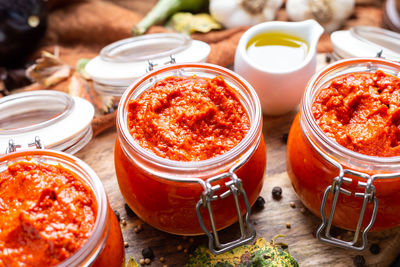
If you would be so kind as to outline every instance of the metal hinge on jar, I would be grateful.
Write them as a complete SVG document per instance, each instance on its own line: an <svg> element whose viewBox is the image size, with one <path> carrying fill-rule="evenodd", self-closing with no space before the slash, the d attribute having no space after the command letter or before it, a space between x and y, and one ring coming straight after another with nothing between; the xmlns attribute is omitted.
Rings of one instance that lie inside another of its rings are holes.
<svg viewBox="0 0 400 267"><path fill-rule="evenodd" d="M10 139L8 143L8 146L5 152L6 154L10 153L15 152L17 148L21 148L22 146L19 144L15 144L13 139ZM28 143L28 147L32 147L34 146L38 149L44 149L44 146L42 142L39 137L40 136L36 136L34 142L30 143Z"/></svg>
<svg viewBox="0 0 400 267"><path fill-rule="evenodd" d="M149 72L153 70L154 68L155 67L159 65L150 60L148 60L148 65L146 69L146 72ZM170 55L170 60L162 64L166 65L171 64L175 64L176 62L175 56L174 55Z"/></svg>
<svg viewBox="0 0 400 267"><path fill-rule="evenodd" d="M202 195L196 206L196 210L200 225L203 230L207 235L209 239L209 248L212 253L216 254L220 254L234 248L252 241L256 237L256 233L249 220L250 214L250 206L245 192L242 186L242 182L231 169L229 172L208 179L205 183L205 190ZM211 203L219 198L223 199L232 194L233 196L235 205L240 229L241 238L224 244L220 243ZM231 178L225 184L228 190L219 195L215 195L215 191L217 191L221 188L220 185L212 186L211 183L225 178ZM201 213L201 208L206 208L209 216L212 233L210 233L204 223ZM243 219L243 214L242 214L239 200L239 196L242 196L245 204L246 212ZM248 229L246 234L245 223Z"/></svg>
<svg viewBox="0 0 400 267"><path fill-rule="evenodd" d="M318 153L327 161L339 170L339 175L333 179L332 185L331 185L326 188L322 199L320 211L322 222L316 233L316 237L321 241L332 245L355 250L360 251L365 249L367 245L367 233L371 228L376 218L378 207L378 200L376 197L376 189L373 184L373 180L380 179L400 177L400 173L390 174L370 175L352 170L344 169L340 163L328 156L320 150L318 146L311 141L307 135L306 136L309 142ZM354 196L363 198L363 202L354 235L352 241L346 241L333 237L330 232L338 199L340 193L351 196L352 192L342 188L342 183L352 183L353 179L344 176L349 175L362 178L366 180L366 182L358 181L358 186L364 188L364 193L355 193ZM362 230L361 229L366 209L368 203L373 203L373 211L368 225ZM325 213L325 208L329 193L333 195L333 199L327 220ZM361 233L362 238L361 245L357 246L360 234ZM324 235L322 233L325 228Z"/></svg>
<svg viewBox="0 0 400 267"><path fill-rule="evenodd" d="M378 200L375 195L376 189L372 183L377 177L368 175L360 172L344 169L339 164L339 175L335 177L331 185L326 188L322 199L320 212L322 218L322 222L317 231L316 235L319 240L327 243L341 247L360 251L365 249L367 245L367 233L373 225L376 217L378 206ZM346 174L366 179L368 182L358 182L358 186L364 188L364 193L354 193L355 197L359 197L363 198L363 202L353 239L350 241L345 241L331 236L330 232L338 198L340 193L350 196L352 193L342 187L342 183L352 183L352 179L344 176ZM373 203L373 211L368 225L361 231L362 224L368 203ZM333 194L333 199L328 218L326 217L325 212L326 202L329 194ZM359 239L360 232L362 237L361 246L356 245ZM321 234L325 228L325 235Z"/></svg>

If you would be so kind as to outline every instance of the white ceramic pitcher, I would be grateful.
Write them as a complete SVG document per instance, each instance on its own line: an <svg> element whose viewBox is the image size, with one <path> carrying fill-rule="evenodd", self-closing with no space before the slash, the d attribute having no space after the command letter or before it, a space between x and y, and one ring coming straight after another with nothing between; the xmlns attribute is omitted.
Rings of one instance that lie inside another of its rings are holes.
<svg viewBox="0 0 400 267"><path fill-rule="evenodd" d="M299 22L290 22L272 21L259 24L252 27L243 34L237 47L234 64L234 71L245 78L256 90L260 99L264 114L273 115L277 115L285 113L297 107L300 101L307 83L316 70L316 47L319 39L324 30L315 20L308 20ZM263 68L259 65L255 64L247 54L247 45L252 38L257 35L268 32L281 33L293 36L305 41L308 45L308 50L301 64L282 70L276 70L269 68Z"/></svg>

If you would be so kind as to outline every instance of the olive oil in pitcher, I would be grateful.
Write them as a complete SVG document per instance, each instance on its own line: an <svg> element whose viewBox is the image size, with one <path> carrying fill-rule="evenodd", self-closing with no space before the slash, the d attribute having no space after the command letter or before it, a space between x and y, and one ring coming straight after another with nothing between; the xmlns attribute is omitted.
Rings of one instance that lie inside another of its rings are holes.
<svg viewBox="0 0 400 267"><path fill-rule="evenodd" d="M272 71L283 71L295 68L303 62L308 52L309 45L304 41L299 38L290 35L277 32L260 33L249 40L246 48L249 58L260 68Z"/></svg>

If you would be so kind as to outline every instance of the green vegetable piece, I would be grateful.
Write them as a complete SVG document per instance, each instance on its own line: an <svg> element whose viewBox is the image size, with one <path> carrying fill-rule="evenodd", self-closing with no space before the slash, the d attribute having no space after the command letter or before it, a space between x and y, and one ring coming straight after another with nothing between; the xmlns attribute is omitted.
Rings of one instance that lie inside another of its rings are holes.
<svg viewBox="0 0 400 267"><path fill-rule="evenodd" d="M244 245L219 255L214 255L205 247L200 247L196 249L193 255L186 264L186 267L215 266L228 267L243 267L247 266L268 267L297 267L299 266L295 259L290 254L275 243L275 239L282 236L278 234L271 242L267 242L264 238L258 238L254 245Z"/></svg>
<svg viewBox="0 0 400 267"><path fill-rule="evenodd" d="M166 20L171 16L176 13L180 11L198 12L204 7L208 6L208 0L160 0L149 13L137 24L133 26L132 31L132 35L141 35L145 33L149 27L155 24L160 23Z"/></svg>
<svg viewBox="0 0 400 267"><path fill-rule="evenodd" d="M138 263L132 258L134 257L130 257L128 261L126 262L125 267L139 267Z"/></svg>
<svg viewBox="0 0 400 267"><path fill-rule="evenodd" d="M83 78L89 80L87 79L91 79L90 78L89 74L85 71L85 68L86 64L91 60L86 58L82 58L80 59L79 59L76 65L76 70Z"/></svg>
<svg viewBox="0 0 400 267"><path fill-rule="evenodd" d="M223 27L219 23L214 20L209 14L203 13L198 14L194 15L190 13L186 12L179 12L174 14L171 18L167 24L167 26L179 32L189 34L195 32L207 33L208 32L215 29L220 29Z"/></svg>

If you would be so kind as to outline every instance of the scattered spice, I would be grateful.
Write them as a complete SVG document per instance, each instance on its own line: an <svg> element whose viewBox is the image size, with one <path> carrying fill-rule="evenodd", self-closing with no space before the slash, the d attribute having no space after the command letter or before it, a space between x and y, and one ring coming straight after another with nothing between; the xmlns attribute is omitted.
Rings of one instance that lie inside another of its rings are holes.
<svg viewBox="0 0 400 267"><path fill-rule="evenodd" d="M120 213L116 210L114 210L114 213L116 216L119 223L121 220Z"/></svg>
<svg viewBox="0 0 400 267"><path fill-rule="evenodd" d="M189 254L193 254L197 247L195 246L197 245L193 245L193 244L189 246L188 251Z"/></svg>
<svg viewBox="0 0 400 267"><path fill-rule="evenodd" d="M273 186L272 193L272 197L276 200L277 200L281 199L282 195L282 188L278 186L274 187Z"/></svg>
<svg viewBox="0 0 400 267"><path fill-rule="evenodd" d="M182 245L178 245L177 248L178 251L182 251L183 250L183 246Z"/></svg>
<svg viewBox="0 0 400 267"><path fill-rule="evenodd" d="M128 242L124 242L124 246L125 248L129 247L129 243Z"/></svg>
<svg viewBox="0 0 400 267"><path fill-rule="evenodd" d="M370 248L370 252L375 255L380 253L380 249L381 250L379 245L375 243L373 244L371 244Z"/></svg>
<svg viewBox="0 0 400 267"><path fill-rule="evenodd" d="M145 265L145 259L141 258L143 259L140 259L139 264L141 265Z"/></svg>
<svg viewBox="0 0 400 267"><path fill-rule="evenodd" d="M259 196L256 200L255 205L254 203L254 207L258 209L262 209L264 207L265 203L265 201L263 197L261 196Z"/></svg>
<svg viewBox="0 0 400 267"><path fill-rule="evenodd" d="M296 207L295 202L291 201L290 204L291 207L294 208Z"/></svg>
<svg viewBox="0 0 400 267"><path fill-rule="evenodd" d="M145 264L149 265L151 262L152 261L148 258L145 258L144 262L145 260Z"/></svg>
<svg viewBox="0 0 400 267"><path fill-rule="evenodd" d="M354 265L357 267L361 267L365 266L365 260L363 256L361 255L356 255L354 259L353 260Z"/></svg>
<svg viewBox="0 0 400 267"><path fill-rule="evenodd" d="M288 139L288 133L284 133L282 136L282 142L286 144Z"/></svg>
<svg viewBox="0 0 400 267"><path fill-rule="evenodd" d="M161 263L164 263L166 261L164 257L161 257L160 260Z"/></svg>
<svg viewBox="0 0 400 267"><path fill-rule="evenodd" d="M126 220L122 219L121 222L122 225L124 226L128 225L127 224Z"/></svg>
<svg viewBox="0 0 400 267"><path fill-rule="evenodd" d="M146 249L145 247L142 251L142 254L144 258L148 258L152 260L154 259L154 253L152 249L153 248L148 247Z"/></svg>
<svg viewBox="0 0 400 267"><path fill-rule="evenodd" d="M286 228L290 229L291 228L291 224L287 222L286 224Z"/></svg>
<svg viewBox="0 0 400 267"><path fill-rule="evenodd" d="M325 62L328 63L330 63L332 59L330 54L328 53L327 53L325 58Z"/></svg>
<svg viewBox="0 0 400 267"><path fill-rule="evenodd" d="M128 216L133 217L135 216L135 214L126 202L124 205L124 206L126 213Z"/></svg>

